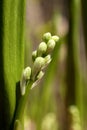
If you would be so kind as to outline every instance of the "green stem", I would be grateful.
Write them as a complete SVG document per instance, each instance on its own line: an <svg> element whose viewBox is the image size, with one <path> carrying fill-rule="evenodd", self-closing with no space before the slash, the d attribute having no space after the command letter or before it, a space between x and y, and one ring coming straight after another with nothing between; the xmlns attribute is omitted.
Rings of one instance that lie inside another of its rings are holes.
<svg viewBox="0 0 87 130"><path fill-rule="evenodd" d="M69 14L70 12L69 21L69 26L68 41L68 48L67 63L67 80L68 94L69 94L66 101L68 101L68 105L72 104L76 104L76 97L75 93L77 85L80 81L80 68L79 64L80 66L79 50L79 28L80 22L79 24L80 18L79 14L80 8L80 0L76 1L78 0L71 0L69 4Z"/></svg>
<svg viewBox="0 0 87 130"><path fill-rule="evenodd" d="M81 77L80 60L80 52L79 48L80 46L79 41L80 43L79 38L79 33L80 21L79 23L80 19L80 0L71 0L69 3L69 25L68 42L68 46L67 63L67 83L66 100L66 109L69 107L69 105L78 105L79 108L82 115L82 104L83 106L82 99L82 84ZM69 120L71 119L68 119L69 115L68 116L67 110L66 111L67 115L66 119L67 123L65 121L66 126L66 130L69 130L70 124Z"/></svg>
<svg viewBox="0 0 87 130"><path fill-rule="evenodd" d="M29 94L29 93L31 89L30 89L33 83L33 81L30 81L28 85L26 87L26 92L23 96L22 94L18 102L18 105L16 111L16 113L15 120L19 120L19 122L20 120L22 127L24 122L23 121L24 116L24 112L27 101Z"/></svg>
<svg viewBox="0 0 87 130"><path fill-rule="evenodd" d="M87 10L87 0L81 0L82 12L82 17L83 27L84 37L85 43L86 57L87 59L87 12L86 14Z"/></svg>
<svg viewBox="0 0 87 130"><path fill-rule="evenodd" d="M87 12L86 14L87 10L87 0L81 0L82 14L82 19L83 25L82 23L83 28L84 38L85 49L86 55L86 61L87 63ZM85 67L85 71L82 73L85 75L84 82L84 86L83 84L84 88L83 91L84 89L84 97L83 95L84 100L83 98L84 104L84 122L85 130L87 128L87 124L86 119L87 121L87 104L86 106L87 102L87 95L86 97L87 93L87 78L86 80L87 74L87 67ZM87 65L87 64L86 64L86 65Z"/></svg>

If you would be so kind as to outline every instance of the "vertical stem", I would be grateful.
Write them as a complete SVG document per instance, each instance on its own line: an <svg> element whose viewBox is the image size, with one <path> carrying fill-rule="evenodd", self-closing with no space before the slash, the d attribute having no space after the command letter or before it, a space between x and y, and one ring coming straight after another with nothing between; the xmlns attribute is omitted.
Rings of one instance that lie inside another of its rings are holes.
<svg viewBox="0 0 87 130"><path fill-rule="evenodd" d="M18 120L19 120L21 124L23 129L24 129L24 121L23 123L24 119L24 112L27 101L30 90L31 87L33 83L33 81L31 81L30 80L29 85L26 86L26 93L23 95L21 95L20 100L19 98L17 109L16 110L15 121Z"/></svg>
<svg viewBox="0 0 87 130"><path fill-rule="evenodd" d="M82 14L82 21L83 25L82 23L83 27L84 41L85 47L86 57L86 61L87 63L87 12L86 14L87 10L87 0L81 0ZM87 121L86 123L87 119L87 104L86 106L87 102L87 95L86 97L87 93L86 94L87 90L87 79L86 81L87 73L87 67L85 67L85 73L84 86L84 98L83 96L84 100L84 126L86 130L87 126ZM86 64L86 65L87 65L87 64Z"/></svg>
<svg viewBox="0 0 87 130"><path fill-rule="evenodd" d="M69 25L68 42L68 47L67 64L67 82L66 99L66 108L67 110L69 107L69 105L78 105L81 111L82 103L82 96L81 79L80 63L79 54L79 29L80 13L80 0L72 0L70 1L69 2ZM69 114L66 109L67 115L66 120L67 118L66 126L66 130L70 130Z"/></svg>
<svg viewBox="0 0 87 130"><path fill-rule="evenodd" d="M87 12L86 14L87 10L87 0L81 0L82 10L82 15L83 29L84 35L85 43L86 57L87 59Z"/></svg>

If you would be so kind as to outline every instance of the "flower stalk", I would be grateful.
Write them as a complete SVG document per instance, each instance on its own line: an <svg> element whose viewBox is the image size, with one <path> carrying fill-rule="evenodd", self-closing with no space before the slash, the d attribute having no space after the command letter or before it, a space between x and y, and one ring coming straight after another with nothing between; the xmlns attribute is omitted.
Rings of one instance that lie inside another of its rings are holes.
<svg viewBox="0 0 87 130"><path fill-rule="evenodd" d="M26 67L23 71L22 76L20 82L20 89L21 95L19 100L18 103L17 110L16 108L15 121L16 123L14 123L14 130L16 130L15 127L16 127L15 124L17 124L17 126L18 128L18 124L22 123L21 124L22 128L21 129L23 130L24 128L23 123L25 106L27 101L30 90L37 85L40 81L44 74L44 68L48 67L47 66L51 61L51 54L55 46L58 41L56 39L56 41L52 39L52 37L50 33L46 33L42 36L44 37L44 41L39 44L39 45L38 49L33 52L32 55L33 64L32 68L28 67ZM51 36L49 40L47 40L48 36L47 38L48 34L50 34L50 36ZM50 49L51 47L50 51L51 49L50 53L47 53L49 49L49 47L50 45ZM56 37L59 41L59 37L58 39L56 35ZM46 39L47 42L45 42ZM52 40L52 42L49 41ZM48 42L49 44L49 45L48 47ZM55 43L54 45L52 44ZM18 123L19 121L20 123Z"/></svg>

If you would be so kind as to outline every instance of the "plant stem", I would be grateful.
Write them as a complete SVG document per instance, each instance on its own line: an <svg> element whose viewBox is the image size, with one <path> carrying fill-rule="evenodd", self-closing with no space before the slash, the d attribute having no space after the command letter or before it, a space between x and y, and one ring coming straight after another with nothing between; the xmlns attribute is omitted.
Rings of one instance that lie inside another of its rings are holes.
<svg viewBox="0 0 87 130"><path fill-rule="evenodd" d="M84 39L85 48L86 56L86 62L87 63L87 15L86 11L87 13L87 0L81 0L82 14L82 21L83 25L82 23L83 28L83 32L84 36L83 35ZM86 123L87 117L87 104L86 106L87 102L87 95L86 97L87 93L87 78L86 80L87 74L87 65L86 64L85 71L83 73L85 72L84 85L84 98L83 96L84 100L83 98L84 104L84 125L86 130L87 126L87 121Z"/></svg>
<svg viewBox="0 0 87 130"><path fill-rule="evenodd" d="M81 77L80 64L80 59L79 55L80 57L79 48L79 29L80 21L79 23L80 19L80 0L71 0L69 3L69 24L68 41L68 46L67 63L67 83L66 100L66 109L68 109L70 105L78 105L79 108L82 115L82 113L82 85ZM66 126L66 130L69 130L70 124L68 117L69 117L67 110L66 111L67 115L66 120L68 122L64 124L68 124Z"/></svg>
<svg viewBox="0 0 87 130"><path fill-rule="evenodd" d="M87 12L86 14L87 10L87 0L81 0L82 12L82 17L83 27L84 37L85 43L86 57L87 59Z"/></svg>
<svg viewBox="0 0 87 130"><path fill-rule="evenodd" d="M16 111L15 120L19 120L24 128L23 124L24 114L24 112L25 108L29 94L29 93L31 89L30 89L33 83L33 81L30 81L28 85L26 87L26 92L23 96L22 94L18 102L18 105Z"/></svg>

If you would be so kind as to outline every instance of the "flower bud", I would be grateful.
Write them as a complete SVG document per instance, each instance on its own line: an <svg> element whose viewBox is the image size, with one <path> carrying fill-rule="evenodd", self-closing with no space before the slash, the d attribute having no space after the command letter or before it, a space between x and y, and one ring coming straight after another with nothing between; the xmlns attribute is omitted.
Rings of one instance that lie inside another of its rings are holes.
<svg viewBox="0 0 87 130"><path fill-rule="evenodd" d="M37 79L33 84L31 88L31 89L38 85L41 80L42 76L43 78L44 72L42 71L41 70L37 76Z"/></svg>
<svg viewBox="0 0 87 130"><path fill-rule="evenodd" d="M38 56L41 56L46 52L47 48L47 44L45 42L41 42L38 48Z"/></svg>
<svg viewBox="0 0 87 130"><path fill-rule="evenodd" d="M51 38L51 33L48 32L44 34L42 39L46 42L48 42Z"/></svg>
<svg viewBox="0 0 87 130"><path fill-rule="evenodd" d="M38 75L37 76L38 81L40 79L43 77L44 73L43 71L40 71Z"/></svg>
<svg viewBox="0 0 87 130"><path fill-rule="evenodd" d="M32 60L34 61L36 59L37 55L37 51L36 50L32 52Z"/></svg>
<svg viewBox="0 0 87 130"><path fill-rule="evenodd" d="M45 64L44 66L43 69L47 67L47 66L51 61L51 55L47 55L45 58L44 56Z"/></svg>
<svg viewBox="0 0 87 130"><path fill-rule="evenodd" d="M52 50L53 51L54 48L56 43L55 42L53 39L50 39L47 43L47 51L49 54Z"/></svg>
<svg viewBox="0 0 87 130"><path fill-rule="evenodd" d="M25 94L25 90L26 88L27 82L31 77L31 68L30 67L26 67L23 71L23 72L20 83L21 94L24 95Z"/></svg>
<svg viewBox="0 0 87 130"><path fill-rule="evenodd" d="M31 68L30 67L26 67L23 72L23 78L26 80L30 79L31 73Z"/></svg>
<svg viewBox="0 0 87 130"><path fill-rule="evenodd" d="M34 62L33 68L32 71L32 79L35 80L36 76L41 69L42 69L45 64L45 61L43 57L37 57Z"/></svg>
<svg viewBox="0 0 87 130"><path fill-rule="evenodd" d="M51 37L53 38L52 39L56 42L60 41L59 40L59 37L55 35Z"/></svg>
<svg viewBox="0 0 87 130"><path fill-rule="evenodd" d="M45 58L45 64L49 64L51 61L51 55L47 55Z"/></svg>

